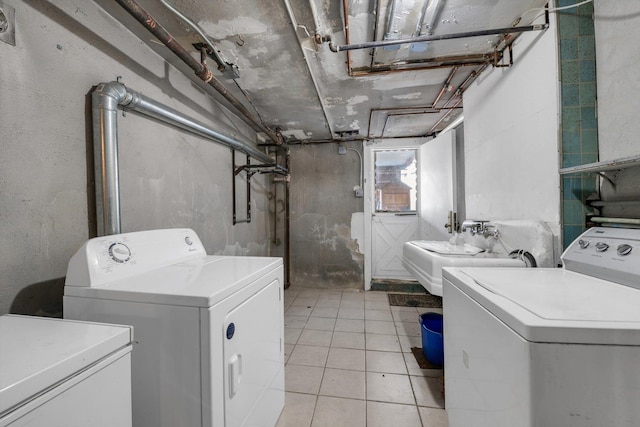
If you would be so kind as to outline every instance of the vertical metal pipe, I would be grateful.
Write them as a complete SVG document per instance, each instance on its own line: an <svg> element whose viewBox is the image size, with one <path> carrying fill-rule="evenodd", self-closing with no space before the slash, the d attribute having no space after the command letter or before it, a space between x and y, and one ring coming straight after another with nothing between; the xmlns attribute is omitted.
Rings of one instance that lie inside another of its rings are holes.
<svg viewBox="0 0 640 427"><path fill-rule="evenodd" d="M285 279L284 288L286 289L290 287L291 283L291 278L290 235L290 173L285 178L285 228L284 232L285 246ZM285 161L285 167L288 172L289 170L290 156L290 152L289 148L286 152Z"/></svg>
<svg viewBox="0 0 640 427"><path fill-rule="evenodd" d="M278 219L277 210L278 206L277 199L277 189L278 185L274 179L273 184L273 191L274 207L273 214L274 218L273 227L273 238L272 240L273 244L277 244L277 217ZM275 152L275 157L274 164L278 165L278 149Z"/></svg>
<svg viewBox="0 0 640 427"><path fill-rule="evenodd" d="M251 173L248 167L245 172L246 184L246 222L249 223L251 222L251 181L250 183L251 177ZM247 167L251 166L250 165L250 157L248 154L246 157L246 163Z"/></svg>
<svg viewBox="0 0 640 427"><path fill-rule="evenodd" d="M99 236L121 233L121 222L117 134L117 115L119 102L127 96L124 86L99 84L92 94L92 115L96 196L97 232Z"/></svg>
<svg viewBox="0 0 640 427"><path fill-rule="evenodd" d="M232 224L235 225L237 224L236 197L236 178L237 172L236 174L235 154L235 150L231 150L232 160L232 168L231 172L232 186Z"/></svg>
<svg viewBox="0 0 640 427"><path fill-rule="evenodd" d="M164 105L127 88L119 82L100 83L92 93L92 117L96 195L97 235L101 236L121 233L121 223L118 156L117 115L119 106L176 127L242 152L266 164L272 164L272 158L255 148L250 142L242 141L213 129Z"/></svg>

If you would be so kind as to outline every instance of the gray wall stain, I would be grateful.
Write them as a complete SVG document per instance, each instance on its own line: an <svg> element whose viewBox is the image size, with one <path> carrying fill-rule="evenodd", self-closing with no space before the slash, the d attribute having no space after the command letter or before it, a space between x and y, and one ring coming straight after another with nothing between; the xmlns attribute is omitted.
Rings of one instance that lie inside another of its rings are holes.
<svg viewBox="0 0 640 427"><path fill-rule="evenodd" d="M338 144L294 146L291 151L291 183L291 227L292 287L319 287L362 288L364 256L357 252L357 242L351 238L351 214L363 211L363 199L354 197L353 187L359 184L359 158L351 149L344 155L338 155ZM346 147L362 150L361 143L357 142L344 143Z"/></svg>

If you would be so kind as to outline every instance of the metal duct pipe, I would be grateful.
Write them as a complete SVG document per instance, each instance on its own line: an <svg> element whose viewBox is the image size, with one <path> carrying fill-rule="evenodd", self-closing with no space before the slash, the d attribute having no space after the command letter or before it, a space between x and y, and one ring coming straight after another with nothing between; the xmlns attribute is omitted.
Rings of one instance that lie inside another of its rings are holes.
<svg viewBox="0 0 640 427"><path fill-rule="evenodd" d="M120 234L121 228L117 125L117 113L119 106L125 109L179 128L244 153L263 163L273 163L273 159L253 146L250 142L240 140L217 131L165 105L150 99L118 82L100 83L92 94L92 117L96 190L96 206L98 235Z"/></svg>
<svg viewBox="0 0 640 427"><path fill-rule="evenodd" d="M194 71L196 75L215 89L248 121L247 123L255 127L266 134L272 141L278 145L282 145L282 138L268 128L257 118L237 99L233 96L221 82L216 79L207 67L196 60L191 55L183 46L178 43L174 37L134 0L116 0L121 6L157 38L161 42L175 54Z"/></svg>

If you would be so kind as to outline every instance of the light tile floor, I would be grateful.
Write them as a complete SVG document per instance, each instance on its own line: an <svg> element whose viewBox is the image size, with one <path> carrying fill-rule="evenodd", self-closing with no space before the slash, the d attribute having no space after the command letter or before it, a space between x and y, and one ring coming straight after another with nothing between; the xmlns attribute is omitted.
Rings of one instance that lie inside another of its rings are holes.
<svg viewBox="0 0 640 427"><path fill-rule="evenodd" d="M439 369L424 370L419 367L411 351L411 347L421 347L421 334L418 314L439 309L390 306L385 292L345 290L290 289L285 291L285 407L276 427L397 427L447 427L447 418L441 391L443 371Z"/></svg>

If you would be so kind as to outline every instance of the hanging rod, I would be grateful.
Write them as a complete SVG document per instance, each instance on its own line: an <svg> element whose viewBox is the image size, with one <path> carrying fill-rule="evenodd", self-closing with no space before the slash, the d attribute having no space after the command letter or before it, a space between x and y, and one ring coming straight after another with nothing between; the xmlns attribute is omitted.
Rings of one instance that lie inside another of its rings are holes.
<svg viewBox="0 0 640 427"><path fill-rule="evenodd" d="M274 163L270 164L262 164L264 165L250 164L242 165L235 168L234 174L236 175L244 170L252 175L256 173L264 174L271 173L277 174L285 176L288 175L288 171L282 166ZM253 170L255 172L250 172Z"/></svg>

